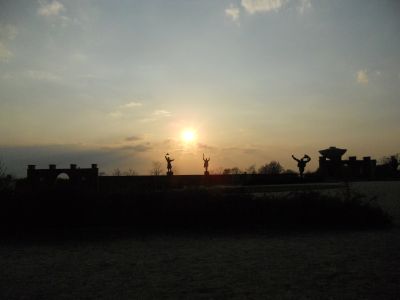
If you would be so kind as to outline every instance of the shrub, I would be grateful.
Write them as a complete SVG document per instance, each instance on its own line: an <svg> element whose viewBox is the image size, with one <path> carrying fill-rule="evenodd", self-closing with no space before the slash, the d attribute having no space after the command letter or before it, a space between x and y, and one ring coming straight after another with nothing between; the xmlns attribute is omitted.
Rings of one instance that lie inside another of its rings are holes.
<svg viewBox="0 0 400 300"><path fill-rule="evenodd" d="M356 228L383 228L391 225L391 219L383 210L363 195L350 193L343 196L331 196L315 192L307 192L272 195L257 197L244 193L231 193L220 190L200 188L170 191L134 192L102 194L88 192L84 193L74 191L59 193L55 191L36 193L32 196L24 195L9 198L7 202L3 202L3 213L8 217L1 220L18 224L48 226L59 225L66 226L99 225L116 226L127 225L139 228L143 228L176 226L184 228L194 226L199 228L210 227L225 227L243 228L255 226L260 226L268 228L341 228L345 229Z"/></svg>

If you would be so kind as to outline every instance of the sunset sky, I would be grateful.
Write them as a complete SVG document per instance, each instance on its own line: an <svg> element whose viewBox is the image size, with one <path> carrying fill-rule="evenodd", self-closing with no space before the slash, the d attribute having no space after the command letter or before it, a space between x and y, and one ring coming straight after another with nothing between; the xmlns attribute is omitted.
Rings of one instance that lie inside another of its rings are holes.
<svg viewBox="0 0 400 300"><path fill-rule="evenodd" d="M165 163L164 154L168 152L174 159L175 174L199 174L203 172L202 155L211 156L210 171L235 166L244 169L254 164L258 167L272 160L278 160L285 168L296 169L296 163L290 156L309 154L312 160L308 169L313 170L318 166L318 150L333 146L349 149L345 155L370 156L377 159L400 151L400 1L336 0L177 0L107 1L84 0L26 1L0 1L0 158L12 174L24 177L27 163L45 167L52 163L65 168L72 162L84 167L97 162L101 170L110 173L116 168L136 170L139 174L148 174L154 160Z"/></svg>

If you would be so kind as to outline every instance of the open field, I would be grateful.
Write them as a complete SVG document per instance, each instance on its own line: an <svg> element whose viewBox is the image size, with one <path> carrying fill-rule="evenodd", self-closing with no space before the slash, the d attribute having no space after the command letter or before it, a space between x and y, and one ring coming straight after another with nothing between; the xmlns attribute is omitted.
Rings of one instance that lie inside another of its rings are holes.
<svg viewBox="0 0 400 300"><path fill-rule="evenodd" d="M24 236L6 237L0 247L0 299L211 299L400 299L400 213L399 204L400 182L365 182L351 184L353 189L375 194L379 197L377 202L394 217L395 227L389 230L340 231L305 230L301 231L217 232L195 233L183 230L179 231L147 234L133 233L119 228L100 230L78 230L74 232L50 231Z"/></svg>
<svg viewBox="0 0 400 300"><path fill-rule="evenodd" d="M390 214L393 218L394 223L399 226L400 224L400 181L379 181L375 182L355 182L350 184L351 189L365 194L371 196L375 196L378 198L376 200L379 205Z"/></svg>

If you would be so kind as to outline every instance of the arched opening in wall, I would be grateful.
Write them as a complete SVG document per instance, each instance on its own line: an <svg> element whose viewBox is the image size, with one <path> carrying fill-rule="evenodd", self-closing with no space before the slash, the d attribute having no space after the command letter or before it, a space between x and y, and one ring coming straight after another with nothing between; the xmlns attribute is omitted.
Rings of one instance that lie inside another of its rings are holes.
<svg viewBox="0 0 400 300"><path fill-rule="evenodd" d="M71 182L69 175L65 173L61 173L56 177L55 181L55 185L59 188L60 187L66 187L70 186Z"/></svg>

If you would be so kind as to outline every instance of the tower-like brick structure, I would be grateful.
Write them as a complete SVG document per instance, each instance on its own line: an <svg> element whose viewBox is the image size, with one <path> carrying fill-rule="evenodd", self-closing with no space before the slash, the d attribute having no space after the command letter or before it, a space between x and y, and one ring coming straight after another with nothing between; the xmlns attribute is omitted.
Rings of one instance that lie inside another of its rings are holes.
<svg viewBox="0 0 400 300"><path fill-rule="evenodd" d="M362 179L370 179L375 176L376 160L372 160L370 156L366 156L361 160L357 160L357 156L350 156L348 160L343 160L342 157L347 150L334 147L330 147L319 151L321 155L319 159L319 173L323 176L329 178L339 178Z"/></svg>

